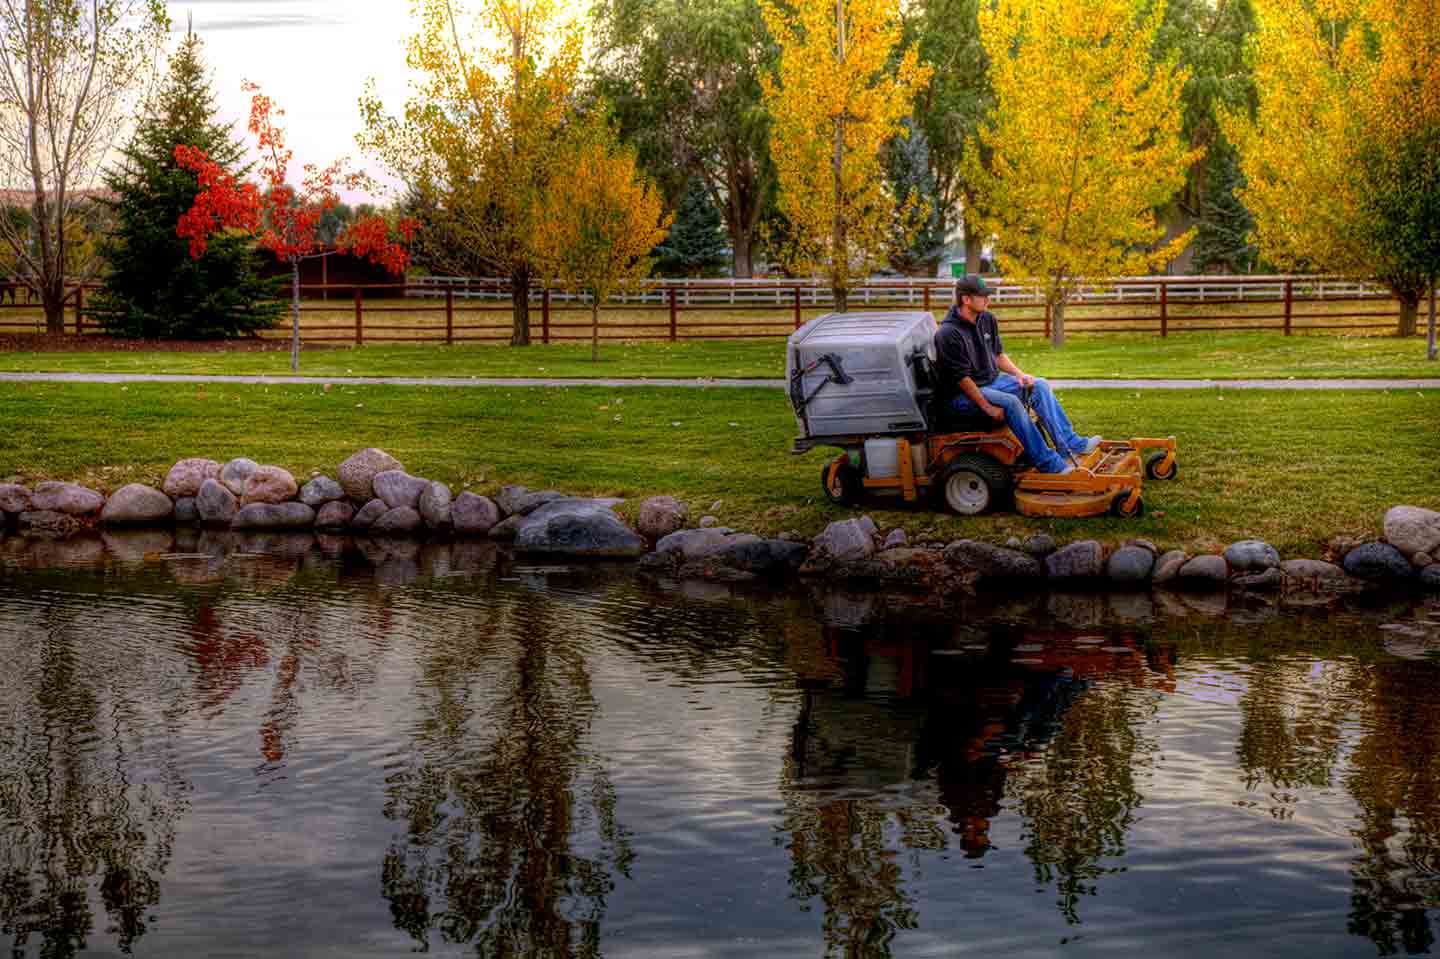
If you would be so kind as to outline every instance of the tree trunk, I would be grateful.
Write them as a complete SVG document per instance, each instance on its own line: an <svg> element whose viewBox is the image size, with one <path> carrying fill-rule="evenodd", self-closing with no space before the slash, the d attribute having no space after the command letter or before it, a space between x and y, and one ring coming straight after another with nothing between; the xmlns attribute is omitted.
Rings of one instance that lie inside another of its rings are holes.
<svg viewBox="0 0 1440 959"><path fill-rule="evenodd" d="M515 267L511 274L512 298L512 346L527 346L531 344L530 333L529 304L530 272L527 267Z"/></svg>
<svg viewBox="0 0 1440 959"><path fill-rule="evenodd" d="M63 334L65 326L64 305L65 291L62 283L47 283L41 287L41 298L45 316L47 333L56 334Z"/></svg>
<svg viewBox="0 0 1440 959"><path fill-rule="evenodd" d="M292 273L292 302L291 306L292 324L291 351L291 372L298 372L299 366L300 334L300 303L299 262L298 258L291 257Z"/></svg>
<svg viewBox="0 0 1440 959"><path fill-rule="evenodd" d="M1415 335L1417 328L1417 324L1419 300L1418 296L1401 295L1400 300L1400 311L1397 332L1397 336L1404 338Z"/></svg>
<svg viewBox="0 0 1440 959"><path fill-rule="evenodd" d="M848 289L837 286L833 286L832 292L834 303L834 311L841 313L848 312Z"/></svg>
<svg viewBox="0 0 1440 959"><path fill-rule="evenodd" d="M753 244L749 231L742 226L732 227L730 231L733 251L733 275L737 278L751 278L753 274Z"/></svg>
<svg viewBox="0 0 1440 959"><path fill-rule="evenodd" d="M973 228L967 216L964 227L965 258L966 274L977 275L981 273L981 262L983 250L982 238L977 230Z"/></svg>
<svg viewBox="0 0 1440 959"><path fill-rule="evenodd" d="M1427 331L1427 360L1433 362L1437 361L1437 320L1436 283L1433 277L1430 286Z"/></svg>
<svg viewBox="0 0 1440 959"><path fill-rule="evenodd" d="M1062 299L1052 304L1051 308L1052 318L1051 341L1053 348L1063 348L1065 341L1064 314L1066 302Z"/></svg>
<svg viewBox="0 0 1440 959"><path fill-rule="evenodd" d="M592 351L591 358L592 362L598 362L599 358L599 340L598 336L599 324L599 296L592 292L592 303L591 307L592 319Z"/></svg>

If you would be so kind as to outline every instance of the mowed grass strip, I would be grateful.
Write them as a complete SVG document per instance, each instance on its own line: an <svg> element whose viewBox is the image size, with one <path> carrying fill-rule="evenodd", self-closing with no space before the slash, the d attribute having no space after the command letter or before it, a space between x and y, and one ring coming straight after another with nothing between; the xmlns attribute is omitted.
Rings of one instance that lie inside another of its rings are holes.
<svg viewBox="0 0 1440 959"><path fill-rule="evenodd" d="M1077 334L1059 351L1037 336L1006 336L1006 349L1027 370L1053 378L1440 378L1440 364L1425 361L1425 343L1419 338L1251 333L1184 333L1162 338L1150 333ZM497 345L372 345L303 351L300 374L319 378L347 376L613 378L781 378L785 371L784 339L767 340L706 340L678 342L615 342L602 344L600 361L591 363L589 344L534 345L522 348ZM288 352L221 352L98 351L94 352L0 352L0 372L156 373L208 375L289 375Z"/></svg>
<svg viewBox="0 0 1440 959"><path fill-rule="evenodd" d="M434 388L315 386L4 384L0 386L0 480L67 479L111 491L130 481L158 485L174 460L195 455L224 460L242 455L289 468L302 483L315 471L333 475L339 461L365 445L385 448L415 473L488 494L504 483L628 498L633 509L643 497L666 492L691 502L693 519L711 511L728 525L772 534L787 530L813 535L831 521L861 512L833 506L820 497L819 470L833 452L787 453L796 426L783 395L774 389ZM1044 530L1063 541L1092 537L1113 543L1137 536L1201 551L1251 536L1267 539L1288 555L1315 555L1336 534L1376 536L1385 509L1400 502L1440 509L1440 390L1300 392L1075 390L1063 397L1080 430L1113 437L1177 435L1179 442L1180 479L1146 484L1143 519L1045 520L1009 514L958 519L923 505L904 507L878 502L866 508L882 527L903 526L915 538L947 541L964 536L995 542Z"/></svg>

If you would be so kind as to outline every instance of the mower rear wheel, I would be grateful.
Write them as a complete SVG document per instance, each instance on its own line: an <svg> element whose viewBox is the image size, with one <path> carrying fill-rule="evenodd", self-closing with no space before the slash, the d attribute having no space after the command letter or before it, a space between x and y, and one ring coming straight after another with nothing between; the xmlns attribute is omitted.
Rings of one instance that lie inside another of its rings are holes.
<svg viewBox="0 0 1440 959"><path fill-rule="evenodd" d="M822 465L821 482L826 498L833 503L840 505L850 505L859 501L863 488L863 484L859 470L849 463L848 458L841 458L845 460L839 463L832 476L832 467L837 466L834 460Z"/></svg>
<svg viewBox="0 0 1440 959"><path fill-rule="evenodd" d="M1143 499L1137 497L1133 507L1127 507L1130 495L1129 491L1122 491L1116 495L1111 505L1111 513L1117 517L1129 519L1139 518L1144 515L1144 506Z"/></svg>
<svg viewBox="0 0 1440 959"><path fill-rule="evenodd" d="M945 505L958 515L977 515L1003 506L1011 494L1011 480L1005 468L987 457L976 455L963 455L955 458L947 466L941 488Z"/></svg>
<svg viewBox="0 0 1440 959"><path fill-rule="evenodd" d="M1145 470L1147 477L1153 480L1172 480L1178 475L1178 461L1172 457L1168 468L1161 466L1168 454L1162 451L1151 454L1146 460Z"/></svg>

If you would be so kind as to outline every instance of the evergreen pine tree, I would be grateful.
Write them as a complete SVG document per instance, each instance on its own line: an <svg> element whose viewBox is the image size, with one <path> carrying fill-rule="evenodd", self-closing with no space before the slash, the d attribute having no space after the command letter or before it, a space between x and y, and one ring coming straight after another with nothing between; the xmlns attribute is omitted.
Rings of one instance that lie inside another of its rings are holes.
<svg viewBox="0 0 1440 959"><path fill-rule="evenodd" d="M1205 175L1204 197L1198 221L1193 262L1195 271L1202 274L1217 272L1244 274L1252 272L1256 266L1258 251L1251 237L1255 226L1253 217L1236 193L1245 183L1234 149L1223 141L1210 150Z"/></svg>
<svg viewBox="0 0 1440 959"><path fill-rule="evenodd" d="M721 219L706 188L699 178L691 178L676 212L674 221L666 238L655 250L657 272L664 274L678 274L696 276L729 262L728 238L722 227Z"/></svg>
<svg viewBox="0 0 1440 959"><path fill-rule="evenodd" d="M228 171L242 177L248 168L238 166L245 149L231 134L230 126L216 123L214 101L201 53L201 40L189 31L171 64L168 77L151 101L118 165L104 177L117 225L99 247L108 268L105 287L88 311L112 335L170 338L212 338L248 334L273 325L283 312L279 280L261 278L262 259L249 237L217 235L200 258L191 259L187 242L176 235L176 224L200 191L194 173L178 168L173 157L177 143L199 147Z"/></svg>
<svg viewBox="0 0 1440 959"><path fill-rule="evenodd" d="M886 146L883 157L885 173L897 205L889 259L892 267L903 274L933 276L945 243L940 197L935 178L930 168L929 142L923 130L907 117L903 122L909 133L908 137L896 136ZM910 196L927 206L923 219L902 207Z"/></svg>

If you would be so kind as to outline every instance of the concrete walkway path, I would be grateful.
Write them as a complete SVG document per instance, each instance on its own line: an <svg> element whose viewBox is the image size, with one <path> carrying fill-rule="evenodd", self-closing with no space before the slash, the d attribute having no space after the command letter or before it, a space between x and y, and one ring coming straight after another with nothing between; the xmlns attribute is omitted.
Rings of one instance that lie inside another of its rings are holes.
<svg viewBox="0 0 1440 959"><path fill-rule="evenodd" d="M461 377L432 377L215 375L112 373L9 373L0 373L0 382L108 383L172 383L274 385L384 385L440 387L553 387L586 386L609 387L758 388L780 389L786 385L783 379L656 378L644 379L594 378L590 379ZM1227 389L1334 390L1440 389L1440 377L1399 379L1052 379L1048 380L1057 389Z"/></svg>

